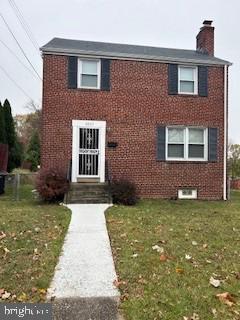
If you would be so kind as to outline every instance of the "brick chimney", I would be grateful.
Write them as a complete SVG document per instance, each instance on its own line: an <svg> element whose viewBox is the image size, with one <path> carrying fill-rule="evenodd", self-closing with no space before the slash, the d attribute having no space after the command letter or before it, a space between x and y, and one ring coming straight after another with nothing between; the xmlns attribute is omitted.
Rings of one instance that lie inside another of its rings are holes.
<svg viewBox="0 0 240 320"><path fill-rule="evenodd" d="M197 51L208 54L212 56L214 56L214 28L212 25L212 21L210 20L205 20L203 23L203 25L200 30L196 38L197 40L197 45L196 43L197 49L196 47Z"/></svg>

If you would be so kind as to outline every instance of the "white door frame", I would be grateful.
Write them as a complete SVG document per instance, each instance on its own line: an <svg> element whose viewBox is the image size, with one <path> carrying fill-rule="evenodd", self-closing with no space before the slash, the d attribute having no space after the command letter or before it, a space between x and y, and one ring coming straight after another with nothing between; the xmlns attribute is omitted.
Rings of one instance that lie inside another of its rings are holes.
<svg viewBox="0 0 240 320"><path fill-rule="evenodd" d="M106 121L81 120L72 120L72 182L77 182L77 178L80 177L78 173L79 153L79 130L80 128L99 129L99 138L100 136L99 143L100 156L99 163L99 178L101 183L106 181L105 180L105 148L106 126Z"/></svg>

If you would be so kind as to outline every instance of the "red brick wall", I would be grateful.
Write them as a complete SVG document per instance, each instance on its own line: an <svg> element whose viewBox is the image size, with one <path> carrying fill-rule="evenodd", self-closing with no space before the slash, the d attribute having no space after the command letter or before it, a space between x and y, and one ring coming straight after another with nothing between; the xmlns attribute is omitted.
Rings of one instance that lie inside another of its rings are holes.
<svg viewBox="0 0 240 320"><path fill-rule="evenodd" d="M43 167L59 167L66 170L72 151L72 119L81 120L107 120L107 141L113 141L118 143L118 147L114 149L107 149L106 154L113 177L118 178L123 177L133 180L136 184L140 195L146 197L176 197L178 188L184 186L197 187L199 198L214 199L221 199L223 194L223 128L224 106L223 88L224 72L223 67L209 67L209 97L185 96L168 96L167 64L144 62L112 60L111 67L111 92L74 89L67 89L67 58L63 56L44 55L43 117L41 162ZM219 144L218 153L219 159L218 163L184 162L162 162L156 161L156 124L171 125L196 125L219 128Z"/></svg>

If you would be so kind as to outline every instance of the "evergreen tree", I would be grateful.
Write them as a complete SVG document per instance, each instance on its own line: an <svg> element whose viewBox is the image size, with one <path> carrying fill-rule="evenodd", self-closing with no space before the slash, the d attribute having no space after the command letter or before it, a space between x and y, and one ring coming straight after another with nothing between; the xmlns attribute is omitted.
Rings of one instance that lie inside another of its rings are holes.
<svg viewBox="0 0 240 320"><path fill-rule="evenodd" d="M8 100L6 99L4 102L3 106L3 110L5 125L6 134L7 142L9 146L10 151L12 147L14 147L16 139L16 135L15 130L13 116L12 118L11 106Z"/></svg>
<svg viewBox="0 0 240 320"><path fill-rule="evenodd" d="M26 161L29 161L31 164L31 169L32 171L36 171L37 169L37 167L40 163L40 143L39 134L37 130L35 130L32 135L30 140L29 143L26 156Z"/></svg>
<svg viewBox="0 0 240 320"><path fill-rule="evenodd" d="M6 133L5 126L4 113L3 108L1 104L1 101L0 104L0 143L5 143L3 144L7 143Z"/></svg>
<svg viewBox="0 0 240 320"><path fill-rule="evenodd" d="M8 171L10 172L14 169L20 167L23 159L22 158L24 150L23 151L23 146L19 141L17 137L16 138L15 142L14 147L11 148L9 156L8 167Z"/></svg>
<svg viewBox="0 0 240 320"><path fill-rule="evenodd" d="M6 143L8 144L9 148L8 169L9 173L10 172L15 168L20 166L21 165L22 155L22 149L21 145L18 140L16 135L15 128L14 120L12 116L11 106L7 98L4 102L2 110L3 112L3 116L5 125L6 139Z"/></svg>

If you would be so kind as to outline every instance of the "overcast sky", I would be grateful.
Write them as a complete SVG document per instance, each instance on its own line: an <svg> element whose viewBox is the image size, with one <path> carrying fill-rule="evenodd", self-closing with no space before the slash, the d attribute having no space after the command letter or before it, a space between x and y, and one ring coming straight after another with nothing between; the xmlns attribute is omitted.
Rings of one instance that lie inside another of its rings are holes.
<svg viewBox="0 0 240 320"><path fill-rule="evenodd" d="M215 56L234 62L230 70L230 84L229 95L230 121L229 136L230 140L236 143L240 143L240 46L239 35L240 31L239 22L240 0L203 0L199 1L187 0L63 0L14 0L28 24L40 47L54 37L61 37L86 40L124 43L188 49L195 49L195 38L204 19L214 20L215 32ZM24 106L30 99L8 79L1 67L5 70L8 74L24 91L30 97L37 103L41 103L41 81L23 66L19 62L4 46L1 41L11 49L25 65L31 68L0 17L0 98L2 102L6 97L10 100L14 114L29 112ZM42 76L42 61L39 53L30 42L15 15L11 5L11 0L0 0L0 10L26 54L38 73Z"/></svg>

